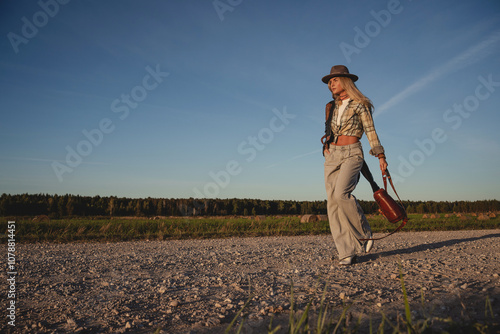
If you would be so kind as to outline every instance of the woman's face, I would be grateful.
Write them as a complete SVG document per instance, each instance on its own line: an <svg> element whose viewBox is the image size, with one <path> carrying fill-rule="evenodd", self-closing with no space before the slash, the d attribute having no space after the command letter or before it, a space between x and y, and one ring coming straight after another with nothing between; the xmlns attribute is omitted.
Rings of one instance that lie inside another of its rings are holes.
<svg viewBox="0 0 500 334"><path fill-rule="evenodd" d="M340 82L340 80L338 77L334 77L329 81L328 86L331 92L336 95L340 95L344 90Z"/></svg>

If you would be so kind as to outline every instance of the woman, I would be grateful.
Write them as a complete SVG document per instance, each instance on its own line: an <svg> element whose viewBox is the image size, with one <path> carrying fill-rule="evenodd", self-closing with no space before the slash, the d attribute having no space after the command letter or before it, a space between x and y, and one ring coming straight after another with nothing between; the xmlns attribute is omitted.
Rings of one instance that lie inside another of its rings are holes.
<svg viewBox="0 0 500 334"><path fill-rule="evenodd" d="M326 132L323 150L325 158L324 168L327 197L327 208L330 227L339 256L339 265L350 265L356 262L356 254L360 252L369 252L373 245L372 239L363 244L359 239L371 239L371 230L368 222L358 202L352 193L356 186L359 179L359 174L364 162L364 157L360 139L365 132L372 150L368 153L379 158L381 171L386 171L387 165L383 148L375 130L372 115L373 106L370 100L359 91L354 82L358 80L358 76L351 74L346 66L336 65L331 68L330 74L322 78L332 93L334 100L326 105Z"/></svg>

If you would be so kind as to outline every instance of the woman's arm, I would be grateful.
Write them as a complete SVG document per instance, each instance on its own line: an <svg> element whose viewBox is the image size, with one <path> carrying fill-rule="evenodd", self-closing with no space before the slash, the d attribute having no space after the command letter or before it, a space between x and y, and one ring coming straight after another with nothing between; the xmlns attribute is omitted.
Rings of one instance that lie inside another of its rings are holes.
<svg viewBox="0 0 500 334"><path fill-rule="evenodd" d="M384 148L381 144L375 129L374 123L371 112L367 107L363 106L361 111L360 116L364 131L366 134L368 140L371 147L370 154L379 157L380 168L383 173L386 170L388 165L384 152Z"/></svg>
<svg viewBox="0 0 500 334"><path fill-rule="evenodd" d="M382 172L386 172L385 171L387 168L388 164L386 160L385 155L381 154L383 155L379 155L379 160L380 168Z"/></svg>

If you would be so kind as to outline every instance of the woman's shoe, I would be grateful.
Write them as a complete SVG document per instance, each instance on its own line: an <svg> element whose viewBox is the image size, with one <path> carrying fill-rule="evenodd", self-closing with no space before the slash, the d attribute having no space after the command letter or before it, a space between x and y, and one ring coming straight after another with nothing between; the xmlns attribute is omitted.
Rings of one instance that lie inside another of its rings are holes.
<svg viewBox="0 0 500 334"><path fill-rule="evenodd" d="M346 266L354 264L358 261L357 260L356 256L349 256L351 257L347 257L339 261L339 265L342 266Z"/></svg>

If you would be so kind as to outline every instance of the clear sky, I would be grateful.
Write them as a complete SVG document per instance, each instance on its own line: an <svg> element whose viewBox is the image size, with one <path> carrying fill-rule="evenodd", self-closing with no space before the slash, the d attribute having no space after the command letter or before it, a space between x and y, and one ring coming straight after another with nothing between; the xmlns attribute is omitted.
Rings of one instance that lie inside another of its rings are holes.
<svg viewBox="0 0 500 334"><path fill-rule="evenodd" d="M198 1L121 0L99 1L40 0L42 1L0 1L0 109L0 193L16 194L25 193L69 194L129 197L198 198L245 198L298 200L325 200L320 138L324 131L324 106L332 97L322 79L333 65L344 64L359 77L358 88L375 103L374 122L402 199L440 201L500 199L500 3L496 0L432 0L286 1L242 0ZM369 145L364 135L362 142L367 162L381 184L378 160L368 154ZM359 199L372 200L371 188L363 178L354 193Z"/></svg>

